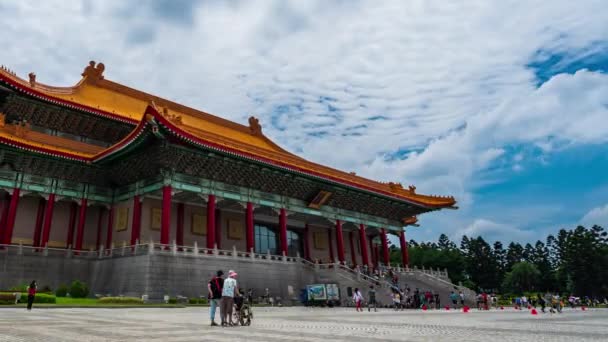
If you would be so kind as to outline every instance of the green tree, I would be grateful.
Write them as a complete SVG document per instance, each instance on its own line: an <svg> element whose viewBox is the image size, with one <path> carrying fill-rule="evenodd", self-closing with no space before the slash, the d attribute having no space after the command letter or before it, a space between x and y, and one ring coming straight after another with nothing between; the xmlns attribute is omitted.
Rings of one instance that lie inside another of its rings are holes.
<svg viewBox="0 0 608 342"><path fill-rule="evenodd" d="M511 242L508 246L506 256L506 260L505 269L506 271L510 271L515 264L520 262L523 261L523 248L519 243Z"/></svg>
<svg viewBox="0 0 608 342"><path fill-rule="evenodd" d="M497 265L497 277L502 283L502 280L506 271L506 251L504 250L503 245L500 241L496 241L493 246L493 252Z"/></svg>
<svg viewBox="0 0 608 342"><path fill-rule="evenodd" d="M544 243L538 240L535 245L534 251L532 256L531 261L536 267L540 273L538 286L540 291L553 291L558 290L557 285L555 281L555 273L550 260L550 255L549 250Z"/></svg>
<svg viewBox="0 0 608 342"><path fill-rule="evenodd" d="M564 279L569 290L580 296L597 296L606 295L605 289L608 283L606 268L608 268L608 260L605 253L607 249L607 234L601 226L594 226L588 230L584 226L579 226L575 229L562 234L562 242L558 234L558 244L561 244L560 248L561 256L560 273L563 283Z"/></svg>
<svg viewBox="0 0 608 342"><path fill-rule="evenodd" d="M456 244L449 239L446 234L441 234L438 241L438 246L440 249L447 250L453 250L457 249L457 248Z"/></svg>
<svg viewBox="0 0 608 342"><path fill-rule="evenodd" d="M533 263L534 262L534 258L535 250L533 246L529 243L527 243L524 248L522 258L523 256L523 260L529 262L529 263Z"/></svg>
<svg viewBox="0 0 608 342"><path fill-rule="evenodd" d="M521 294L525 291L534 291L538 290L538 283L540 276L540 271L533 264L524 261L515 264L510 272L507 272L503 281L502 286L503 292L508 293Z"/></svg>
<svg viewBox="0 0 608 342"><path fill-rule="evenodd" d="M490 245L481 237L478 237L473 239L468 239L468 250L465 254L465 265L466 272L469 278L479 289L490 290L497 289L500 285L500 280L497 273L498 264L497 263Z"/></svg>

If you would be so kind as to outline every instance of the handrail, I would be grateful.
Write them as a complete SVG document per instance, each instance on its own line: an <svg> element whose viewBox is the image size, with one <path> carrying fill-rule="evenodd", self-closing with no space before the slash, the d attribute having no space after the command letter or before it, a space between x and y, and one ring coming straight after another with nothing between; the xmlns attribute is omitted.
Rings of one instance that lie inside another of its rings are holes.
<svg viewBox="0 0 608 342"><path fill-rule="evenodd" d="M113 246L106 248L102 246L96 250L76 250L69 248L37 247L24 245L6 244L0 244L0 254L7 254L11 251L16 250L18 255L28 254L29 255L41 255L46 256L50 255L81 258L96 258L100 259L141 255L150 254L192 256L204 256L224 258L237 258L243 260L270 261L290 262L294 263L304 259L299 257L274 255L269 253L263 254L236 250L236 248L229 250L219 249L215 248L211 249L197 246L198 245L191 246L172 244L163 244L152 242L147 243L137 243L133 245L125 245L117 247Z"/></svg>

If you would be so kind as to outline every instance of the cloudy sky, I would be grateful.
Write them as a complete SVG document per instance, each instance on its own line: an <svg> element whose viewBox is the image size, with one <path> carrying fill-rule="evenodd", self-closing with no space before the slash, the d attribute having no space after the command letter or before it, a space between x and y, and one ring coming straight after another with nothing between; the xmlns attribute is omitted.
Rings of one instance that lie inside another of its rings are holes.
<svg viewBox="0 0 608 342"><path fill-rule="evenodd" d="M40 82L55 85L74 85L89 59L105 63L107 78L244 124L250 114L260 118L265 134L290 151L312 160L378 180L415 184L420 193L455 195L461 209L420 216L421 227L407 230L410 238L434 241L442 231L457 239L464 233L494 239L528 241L579 223L608 225L608 14L605 0L502 1L232 1L0 1L3 26L0 38L0 64L7 65L23 77L34 70Z"/></svg>

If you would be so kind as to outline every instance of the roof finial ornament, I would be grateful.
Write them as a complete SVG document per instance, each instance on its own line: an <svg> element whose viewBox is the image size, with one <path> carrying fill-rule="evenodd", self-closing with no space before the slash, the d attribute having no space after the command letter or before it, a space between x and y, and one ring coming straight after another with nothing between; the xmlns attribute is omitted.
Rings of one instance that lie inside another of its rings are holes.
<svg viewBox="0 0 608 342"><path fill-rule="evenodd" d="M397 192L404 189L401 183L389 182L388 184L392 192Z"/></svg>
<svg viewBox="0 0 608 342"><path fill-rule="evenodd" d="M167 107L163 107L162 112L162 116L166 118L173 123L177 125L181 125L182 123L182 119L181 115L178 115L169 113L168 109Z"/></svg>
<svg viewBox="0 0 608 342"><path fill-rule="evenodd" d="M408 190L409 188L409 192L412 194L415 194L416 187L413 185L409 185Z"/></svg>
<svg viewBox="0 0 608 342"><path fill-rule="evenodd" d="M248 121L249 121L249 125L250 131L252 135L262 135L262 128L260 124L258 119L252 116L251 116Z"/></svg>
<svg viewBox="0 0 608 342"><path fill-rule="evenodd" d="M105 67L103 63L97 63L97 65L95 61L90 61L88 66L86 67L81 75L89 82L93 84L94 84L98 81L104 79L103 73L105 69Z"/></svg>
<svg viewBox="0 0 608 342"><path fill-rule="evenodd" d="M34 86L35 88L36 80L36 74L33 72L31 72L28 74L30 86L33 88Z"/></svg>

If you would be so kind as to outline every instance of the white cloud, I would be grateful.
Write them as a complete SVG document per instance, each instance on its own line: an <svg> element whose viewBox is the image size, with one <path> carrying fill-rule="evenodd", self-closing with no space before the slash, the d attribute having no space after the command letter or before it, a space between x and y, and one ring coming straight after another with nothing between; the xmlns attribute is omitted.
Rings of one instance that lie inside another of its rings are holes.
<svg viewBox="0 0 608 342"><path fill-rule="evenodd" d="M40 82L61 85L74 84L89 59L105 62L107 78L244 123L249 115L259 116L265 133L283 146L311 160L384 181L397 181L416 184L420 193L453 194L459 201L460 213L447 212L465 225L476 217L474 187L501 180L483 178L480 174L505 154L506 144L533 144L549 154L564 146L608 141L607 75L584 70L572 75L558 75L537 89L534 73L526 66L534 56L569 52L571 61L589 53L591 44L608 40L608 15L604 1L473 1L455 3L442 1L325 2L327 1L284 1L202 2L179 13L143 3L116 1L92 2L38 1L0 2L3 19L3 33L0 37L0 62L15 69L21 76L36 70ZM516 172L524 155L513 167ZM406 151L403 160L396 151Z"/></svg>
<svg viewBox="0 0 608 342"><path fill-rule="evenodd" d="M527 242L535 237L535 233L528 230L524 230L514 226L506 224L493 222L493 221L485 219L476 219L475 221L462 230L458 231L456 236L454 237L459 238L463 235L471 237L483 236L490 244L494 241L510 242L511 241Z"/></svg>
<svg viewBox="0 0 608 342"><path fill-rule="evenodd" d="M584 226L590 227L594 225L599 225L603 227L608 227L608 203L606 205L594 208L585 214L580 221Z"/></svg>

